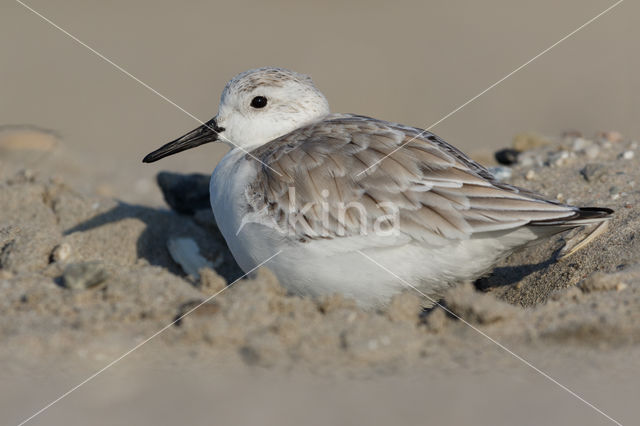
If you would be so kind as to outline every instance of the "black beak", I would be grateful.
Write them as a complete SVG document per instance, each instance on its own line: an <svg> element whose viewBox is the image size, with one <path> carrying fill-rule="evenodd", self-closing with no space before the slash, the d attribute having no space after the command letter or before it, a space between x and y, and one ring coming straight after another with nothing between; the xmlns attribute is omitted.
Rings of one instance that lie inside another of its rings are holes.
<svg viewBox="0 0 640 426"><path fill-rule="evenodd" d="M144 157L143 162L148 163L154 162L168 156L211 142L218 140L218 134L224 130L224 128L218 127L215 117L201 126L177 139L164 145L158 149L150 153Z"/></svg>

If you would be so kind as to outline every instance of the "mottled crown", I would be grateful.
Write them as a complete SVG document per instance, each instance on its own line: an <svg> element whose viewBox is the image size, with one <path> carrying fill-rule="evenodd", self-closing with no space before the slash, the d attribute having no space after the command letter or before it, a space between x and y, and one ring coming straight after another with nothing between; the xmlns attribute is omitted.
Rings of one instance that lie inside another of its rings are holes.
<svg viewBox="0 0 640 426"><path fill-rule="evenodd" d="M226 84L223 94L228 94L232 92L236 94L249 93L261 86L279 87L283 88L292 82L308 86L315 87L310 76L282 68L272 67L263 67L243 72L237 75Z"/></svg>
<svg viewBox="0 0 640 426"><path fill-rule="evenodd" d="M288 80L292 80L301 83L313 84L312 80L310 76L285 69L276 67L264 67L256 69L250 70L241 73L234 77L227 85L238 85L238 89L243 90L252 90L262 84L267 84L275 86L283 86L283 83Z"/></svg>

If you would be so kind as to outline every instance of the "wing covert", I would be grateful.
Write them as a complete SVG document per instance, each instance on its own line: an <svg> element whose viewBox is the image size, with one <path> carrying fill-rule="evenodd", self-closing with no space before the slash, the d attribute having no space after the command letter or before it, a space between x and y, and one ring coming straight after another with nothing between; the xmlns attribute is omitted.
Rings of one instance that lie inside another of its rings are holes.
<svg viewBox="0 0 640 426"><path fill-rule="evenodd" d="M250 212L266 212L277 218L281 229L288 228L296 239L332 238L379 231L376 226L398 226L395 230L414 239L434 243L455 239L466 239L478 233L499 231L518 227L533 221L541 221L569 217L575 214L575 208L547 201L530 192L496 181L488 170L430 132L360 116L341 114L328 116L325 120L296 130L258 148L250 153L271 167L259 166L257 176L247 189L247 199Z"/></svg>

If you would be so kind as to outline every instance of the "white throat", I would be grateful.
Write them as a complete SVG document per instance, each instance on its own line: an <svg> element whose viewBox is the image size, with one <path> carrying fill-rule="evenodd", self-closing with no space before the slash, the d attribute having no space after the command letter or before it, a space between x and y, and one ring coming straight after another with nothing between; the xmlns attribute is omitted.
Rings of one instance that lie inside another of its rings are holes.
<svg viewBox="0 0 640 426"><path fill-rule="evenodd" d="M234 146L249 150L260 146L300 128L322 120L330 113L328 111L319 111L315 114L308 114L307 116L297 115L292 115L288 117L259 118L255 117L251 125L247 125L246 120L242 117L238 115L231 115L225 122L225 130L221 135L226 139Z"/></svg>

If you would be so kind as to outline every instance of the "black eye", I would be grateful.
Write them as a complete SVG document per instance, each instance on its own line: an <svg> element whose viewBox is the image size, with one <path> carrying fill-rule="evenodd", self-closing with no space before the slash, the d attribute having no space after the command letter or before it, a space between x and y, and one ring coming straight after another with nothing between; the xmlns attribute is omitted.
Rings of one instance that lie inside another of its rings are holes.
<svg viewBox="0 0 640 426"><path fill-rule="evenodd" d="M266 106L267 104L267 98L263 96L257 96L253 98L251 102L251 106L254 108L262 108Z"/></svg>

